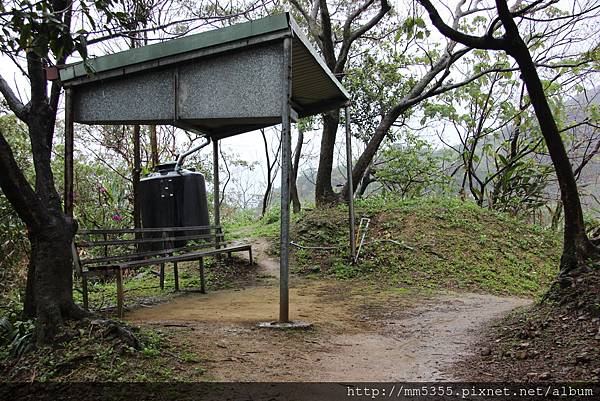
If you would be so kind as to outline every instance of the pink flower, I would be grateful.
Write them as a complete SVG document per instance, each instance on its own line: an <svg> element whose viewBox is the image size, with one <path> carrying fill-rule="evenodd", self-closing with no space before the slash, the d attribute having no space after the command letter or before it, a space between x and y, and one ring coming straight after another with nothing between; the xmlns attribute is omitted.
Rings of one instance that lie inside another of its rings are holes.
<svg viewBox="0 0 600 401"><path fill-rule="evenodd" d="M112 216L112 220L115 221L119 222L123 220L123 218L120 214L116 214Z"/></svg>
<svg viewBox="0 0 600 401"><path fill-rule="evenodd" d="M98 190L99 190L100 193L107 193L108 191L104 186L100 186Z"/></svg>

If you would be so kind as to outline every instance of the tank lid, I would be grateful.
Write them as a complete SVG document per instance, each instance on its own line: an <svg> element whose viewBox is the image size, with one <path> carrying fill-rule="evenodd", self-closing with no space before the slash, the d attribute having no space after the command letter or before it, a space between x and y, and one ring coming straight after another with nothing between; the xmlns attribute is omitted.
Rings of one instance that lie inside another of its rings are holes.
<svg viewBox="0 0 600 401"><path fill-rule="evenodd" d="M175 167L177 163L176 161L169 161L155 166L155 172L164 173L172 171L174 171Z"/></svg>
<svg viewBox="0 0 600 401"><path fill-rule="evenodd" d="M195 169L182 169L176 172L175 169L176 161L169 161L155 166L154 171L148 174L139 181L143 181L171 177L187 176L192 175L199 175L203 177L203 174L195 171Z"/></svg>

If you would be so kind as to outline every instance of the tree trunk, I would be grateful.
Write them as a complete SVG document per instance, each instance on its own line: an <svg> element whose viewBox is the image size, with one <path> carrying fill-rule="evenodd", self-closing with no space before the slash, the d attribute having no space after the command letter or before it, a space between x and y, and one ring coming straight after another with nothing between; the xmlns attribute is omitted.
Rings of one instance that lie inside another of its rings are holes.
<svg viewBox="0 0 600 401"><path fill-rule="evenodd" d="M304 133L301 131L299 131L297 140L294 152L294 156L293 160L291 180L291 200L293 209L293 213L299 213L301 210L301 203L299 199L297 184L297 179L299 170L299 166L301 155L304 139Z"/></svg>
<svg viewBox="0 0 600 401"><path fill-rule="evenodd" d="M556 123L528 47L521 37L518 27L514 20L514 12L510 10L506 0L495 0L499 19L505 30L503 37L495 37L491 33L480 37L463 33L445 24L436 9L429 0L418 0L427 10L432 22L442 34L469 47L487 50L502 50L515 59L521 72L521 78L527 90L558 179L565 216L563 251L560 264L561 276L569 275L576 270L585 269L586 259L600 256L600 250L593 245L586 235L581 205L576 182L571 165Z"/></svg>
<svg viewBox="0 0 600 401"><path fill-rule="evenodd" d="M401 112L403 112L405 109L396 110L392 113L388 113L381 121L376 129L374 134L369 141L365 149L354 165L352 172L352 178L354 185L351 192L354 192L374 158L381 145L389 131L390 128ZM346 182L339 196L340 200L348 199L348 193L350 189L348 186L348 182Z"/></svg>
<svg viewBox="0 0 600 401"><path fill-rule="evenodd" d="M56 216L51 218L51 222L39 231L30 231L29 238L31 246L30 265L29 269L33 274L28 275L27 292L25 300L24 310L28 317L37 317L37 337L38 343L46 343L52 340L65 320L71 318L78 319L83 317L87 314L74 303L72 295L72 263L71 244L74 232L73 225L68 223L64 216Z"/></svg>
<svg viewBox="0 0 600 401"><path fill-rule="evenodd" d="M3 192L27 227L31 250L24 304L24 314L28 317L37 318L36 330L38 343L44 343L51 341L65 319L82 317L87 314L72 301L72 262L71 245L75 231L75 222L63 213L61 199L54 185L54 180L51 168L51 153L56 112L46 100L46 82L39 56L28 52L27 57L32 89L32 93L27 114L23 116L28 127L33 161L35 169L35 191L31 186L16 162L12 150L0 131L0 186Z"/></svg>
<svg viewBox="0 0 600 401"><path fill-rule="evenodd" d="M35 317L37 321L36 327L38 343L46 343L52 340L65 319L82 317L87 314L74 303L72 295L72 259L71 246L76 229L76 222L63 213L61 200L55 187L51 167L50 151L55 114L44 104L38 104L33 110L28 125L36 174L35 196L36 200L25 207L37 208L41 217L38 221L32 222L25 219L31 248L24 307L24 313L29 317Z"/></svg>
<svg viewBox="0 0 600 401"><path fill-rule="evenodd" d="M379 8L376 13L369 13L375 9L370 7L375 1L365 1L362 5L355 7L349 2L347 17L339 26L333 26L328 4L326 0L306 2L293 1L292 5L300 12L308 24L310 33L320 49L325 62L330 71L341 81L346 73L346 65L349 58L350 51L355 41L362 37L379 24L386 14L392 9L387 0L379 0ZM319 206L337 202L338 198L333 189L331 180L333 168L335 141L340 118L339 110L323 114L323 127L319 162L315 186L315 203ZM371 14L364 22L358 24L362 17ZM337 9L334 13L337 21L338 15Z"/></svg>
<svg viewBox="0 0 600 401"><path fill-rule="evenodd" d="M593 256L598 256L600 252L590 241L586 235L582 209L577 186L572 167L550 107L547 101L542 84L526 44L522 40L514 21L512 17L503 19L509 45L506 52L515 59L519 67L540 127L541 132L544 138L558 179L564 211L564 223L563 252L560 264L561 275L566 275L585 266L585 260ZM501 5L498 11L502 14Z"/></svg>
<svg viewBox="0 0 600 401"><path fill-rule="evenodd" d="M355 191L366 170L373 160L383 141L388 133L390 128L398 118L410 108L424 99L421 97L429 84L435 79L438 74L448 68L450 64L454 62L463 55L465 51L458 52L453 55L451 55L456 43L452 43L447 46L446 52L431 68L420 80L413 85L409 92L384 115L362 154L354 165L352 175L354 186L352 189L348 188L348 183L346 182L338 198L341 201L348 199L348 190ZM427 98L433 94L428 93Z"/></svg>
<svg viewBox="0 0 600 401"><path fill-rule="evenodd" d="M332 177L334 154L336 137L340 119L339 110L323 114L323 127L321 143L319 163L318 168L315 187L315 201L318 206L329 204L336 200L336 196L332 186Z"/></svg>
<svg viewBox="0 0 600 401"><path fill-rule="evenodd" d="M268 208L269 204L269 202L272 190L272 180L269 178L267 181L267 187L263 196L261 213L261 217L264 217Z"/></svg>
<svg viewBox="0 0 600 401"><path fill-rule="evenodd" d="M367 189L370 184L376 181L375 176L374 178L373 170L371 166L369 166L366 170L364 174L364 175L360 181L360 183L358 191L358 196L362 198L364 195Z"/></svg>
<svg viewBox="0 0 600 401"><path fill-rule="evenodd" d="M269 150L268 143L266 137L265 130L261 130L265 152L267 173L267 186L265 192L263 196L262 204L261 217L264 217L270 203L273 183L274 178L273 175L273 169L275 165L275 160L271 163ZM277 155L275 155L275 159L277 159Z"/></svg>
<svg viewBox="0 0 600 401"><path fill-rule="evenodd" d="M153 168L155 168L159 163L158 143L157 138L157 130L156 125L150 125L149 128L149 136L151 151L151 163Z"/></svg>

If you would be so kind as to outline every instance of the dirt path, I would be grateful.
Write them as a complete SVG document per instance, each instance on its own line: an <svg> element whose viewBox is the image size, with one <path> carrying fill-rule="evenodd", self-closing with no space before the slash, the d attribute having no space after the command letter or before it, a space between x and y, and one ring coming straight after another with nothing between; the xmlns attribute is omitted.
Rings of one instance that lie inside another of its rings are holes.
<svg viewBox="0 0 600 401"><path fill-rule="evenodd" d="M229 290L180 297L169 303L128 313L126 318L136 323L161 327L175 334L172 339L196 350L207 369L206 379L228 381L431 381L459 379L448 372L449 366L475 350L471 348L484 324L517 307L529 304L528 300L477 294L449 293L415 302L415 296L392 291L387 292L367 291L357 283L293 278L290 296L292 318L312 322L315 328L306 332L276 331L255 328L256 322L272 320L278 315L278 288L272 276L276 274L279 263L266 255L264 242L256 245L261 280L258 285L238 290Z"/></svg>

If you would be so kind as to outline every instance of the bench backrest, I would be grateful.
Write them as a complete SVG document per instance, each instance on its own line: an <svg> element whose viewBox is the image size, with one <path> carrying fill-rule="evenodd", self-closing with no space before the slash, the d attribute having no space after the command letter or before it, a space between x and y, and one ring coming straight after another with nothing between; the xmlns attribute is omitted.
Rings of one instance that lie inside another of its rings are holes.
<svg viewBox="0 0 600 401"><path fill-rule="evenodd" d="M221 226L191 226L189 227L148 228L106 229L79 230L76 236L73 249L74 262L76 271L80 273L88 267L96 265L108 265L142 258L147 259L202 249L217 248L226 246Z"/></svg>

